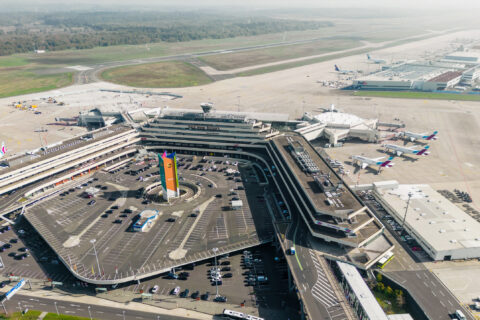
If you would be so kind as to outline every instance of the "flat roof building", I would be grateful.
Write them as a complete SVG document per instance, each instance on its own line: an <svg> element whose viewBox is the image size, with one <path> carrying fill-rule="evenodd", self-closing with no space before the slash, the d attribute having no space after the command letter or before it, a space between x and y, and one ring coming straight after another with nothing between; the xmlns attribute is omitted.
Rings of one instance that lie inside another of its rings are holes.
<svg viewBox="0 0 480 320"><path fill-rule="evenodd" d="M301 123L296 131L305 137L309 141L322 137L328 139L330 144L336 144L340 140L348 138L357 138L364 141L373 142L377 140L377 127L378 119L364 119L352 114L340 112L332 108L331 111L325 112L315 115L306 112L303 117L306 123Z"/></svg>
<svg viewBox="0 0 480 320"><path fill-rule="evenodd" d="M155 220L157 219L159 214L157 210L149 209L147 209L143 211L138 215L138 220L134 223L133 228L134 231L141 232L145 232L149 230L153 225Z"/></svg>
<svg viewBox="0 0 480 320"><path fill-rule="evenodd" d="M389 319L381 307L358 271L353 265L352 265L338 261L336 263L339 270L338 275L340 277L342 286L349 302L359 318L363 320L389 320Z"/></svg>
<svg viewBox="0 0 480 320"><path fill-rule="evenodd" d="M410 196L410 201L405 220L405 229L418 243L433 260L450 260L476 258L480 258L480 223L426 184L412 185L399 185L382 187L374 184L374 193L379 201L400 225L404 218L407 205Z"/></svg>

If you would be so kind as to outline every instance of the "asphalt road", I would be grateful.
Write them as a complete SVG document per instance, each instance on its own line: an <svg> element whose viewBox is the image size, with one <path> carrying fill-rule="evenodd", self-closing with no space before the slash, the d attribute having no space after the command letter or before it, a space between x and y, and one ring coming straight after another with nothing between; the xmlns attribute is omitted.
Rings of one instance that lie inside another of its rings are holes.
<svg viewBox="0 0 480 320"><path fill-rule="evenodd" d="M324 272L317 259L311 252L307 237L309 232L303 222L296 215L292 215L293 223L287 235L288 243L288 247L294 246L296 250L296 255L286 255L290 262L291 270L296 276L298 290L302 292L303 301L306 306L309 317L317 320L328 319L341 320L347 318L339 304L339 302L336 298L331 285L325 277Z"/></svg>
<svg viewBox="0 0 480 320"><path fill-rule="evenodd" d="M90 308L91 317L99 319L131 319L140 320L144 319L163 320L186 320L191 318L163 315L159 315L155 313L151 313L131 310L123 310L118 308L96 305L90 306L86 304L77 302L59 301L53 299L41 298L34 298L25 295L17 294L9 300L4 303L8 313L18 312L20 307L23 311L27 308L31 310L37 310L56 313L55 302L59 313L89 318L90 317L88 308Z"/></svg>

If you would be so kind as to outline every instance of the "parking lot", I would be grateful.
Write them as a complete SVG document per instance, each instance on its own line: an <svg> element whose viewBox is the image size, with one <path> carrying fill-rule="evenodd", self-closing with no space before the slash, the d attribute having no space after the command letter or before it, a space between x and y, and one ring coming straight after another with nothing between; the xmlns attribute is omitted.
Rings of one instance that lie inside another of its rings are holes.
<svg viewBox="0 0 480 320"><path fill-rule="evenodd" d="M293 293L289 293L288 286L287 266L284 259L275 256L275 249L269 244L250 249L247 257L242 251L228 256L219 256L217 260L221 280L217 282L219 295L225 298L227 304L238 306L242 304L258 308L261 316L267 319L297 319L298 303ZM140 293L152 294L147 300L177 303L179 307L184 303L201 303L205 300L214 301L216 296L216 287L212 279L212 270L215 266L213 259L194 265L188 265L180 269L172 270L180 278L175 280L173 274L144 280L139 283L122 284L110 290L112 295L133 296L138 297ZM173 294L176 287L180 288L177 293ZM250 262L246 263L245 257L249 258ZM188 276L182 277L186 272Z"/></svg>
<svg viewBox="0 0 480 320"><path fill-rule="evenodd" d="M142 193L144 189L158 181L158 168L155 161L144 161L132 162L110 172L97 172L86 182L63 192L58 196L43 202L28 210L25 217L73 269L83 276L99 279L115 279L163 270L172 266L206 258L214 247L234 249L241 245L255 245L273 236L271 220L264 202L256 196L264 190L258 185L255 172L248 163L234 163L210 159L178 156L179 181L190 186L185 193L189 198L174 200L173 205L152 201ZM158 210L159 216L149 232L133 232L132 227L139 213L146 209ZM231 200L241 200L243 204L238 210L232 210ZM94 195L87 196L84 190L97 189ZM100 261L97 265L95 251Z"/></svg>
<svg viewBox="0 0 480 320"><path fill-rule="evenodd" d="M430 257L423 250L416 240L405 232L403 232L402 226L390 215L386 211L374 198L372 194L367 194L362 196L365 203L376 215L382 222L399 244L402 245L405 250L415 262L426 262L431 261ZM390 264L395 265L399 262L394 260ZM404 259L407 261L410 259Z"/></svg>

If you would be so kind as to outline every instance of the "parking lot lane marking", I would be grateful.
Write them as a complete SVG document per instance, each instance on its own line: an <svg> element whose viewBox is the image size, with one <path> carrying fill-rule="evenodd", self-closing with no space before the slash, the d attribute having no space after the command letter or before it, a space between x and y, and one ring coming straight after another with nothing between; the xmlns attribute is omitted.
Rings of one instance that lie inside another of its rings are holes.
<svg viewBox="0 0 480 320"><path fill-rule="evenodd" d="M440 300L441 305L444 307L446 307L442 300Z"/></svg>
<svg viewBox="0 0 480 320"><path fill-rule="evenodd" d="M452 302L449 300L447 300L448 303L452 306L453 306Z"/></svg>

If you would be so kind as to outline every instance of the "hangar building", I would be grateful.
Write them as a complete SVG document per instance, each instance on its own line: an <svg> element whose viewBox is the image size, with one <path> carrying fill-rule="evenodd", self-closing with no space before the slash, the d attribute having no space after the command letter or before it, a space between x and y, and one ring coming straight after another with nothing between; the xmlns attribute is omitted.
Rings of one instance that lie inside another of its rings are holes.
<svg viewBox="0 0 480 320"><path fill-rule="evenodd" d="M429 186L424 184L414 185L399 185L396 181L386 183L374 183L374 193L377 199L399 224L402 224L410 193L410 201L405 220L405 229L418 243L433 260L450 260L480 258L480 223L459 208Z"/></svg>

